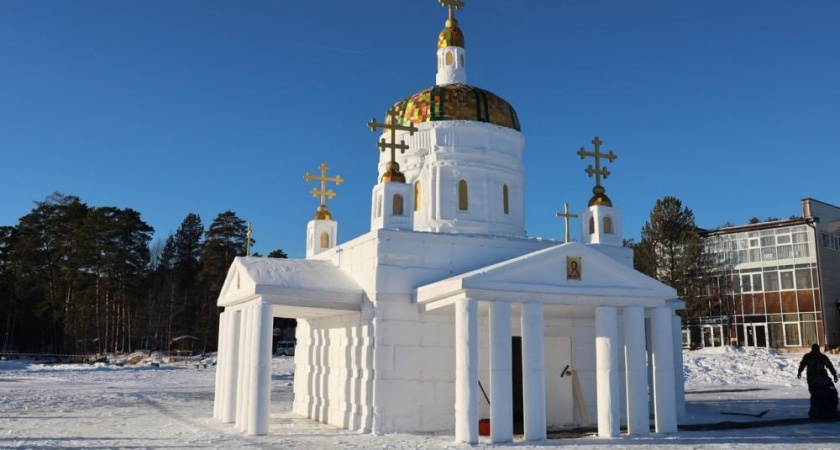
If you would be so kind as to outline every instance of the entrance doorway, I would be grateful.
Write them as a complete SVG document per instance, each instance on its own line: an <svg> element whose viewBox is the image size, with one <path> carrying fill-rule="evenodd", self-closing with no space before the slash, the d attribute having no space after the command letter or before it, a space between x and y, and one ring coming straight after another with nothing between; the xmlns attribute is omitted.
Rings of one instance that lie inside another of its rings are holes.
<svg viewBox="0 0 840 450"><path fill-rule="evenodd" d="M768 340L767 337L767 323L749 323L744 325L744 330L746 346L753 347L767 347Z"/></svg>
<svg viewBox="0 0 840 450"><path fill-rule="evenodd" d="M514 433L521 434L524 432L524 412L523 389L522 366L522 348L521 344L522 340L518 335L512 338L512 383L513 391L512 395L513 411L513 425Z"/></svg>
<svg viewBox="0 0 840 450"><path fill-rule="evenodd" d="M575 425L574 414L574 403L571 371L573 367L571 357L571 339L567 337L543 337L544 357L546 425L550 429ZM514 433L521 434L524 429L524 414L522 360L522 338L515 335L512 339L512 398Z"/></svg>

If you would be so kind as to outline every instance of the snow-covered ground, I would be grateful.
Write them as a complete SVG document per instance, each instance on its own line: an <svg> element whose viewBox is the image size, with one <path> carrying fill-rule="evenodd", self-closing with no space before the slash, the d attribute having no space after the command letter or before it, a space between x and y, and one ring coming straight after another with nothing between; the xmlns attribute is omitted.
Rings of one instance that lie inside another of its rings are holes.
<svg viewBox="0 0 840 450"><path fill-rule="evenodd" d="M381 436L345 431L291 415L293 365L291 358L277 358L273 362L270 432L267 436L246 437L231 426L212 420L215 369L184 363L149 365L46 365L28 361L0 361L0 448L224 448L379 449L467 449L468 445L454 443L451 435L426 435L392 434ZM795 378L800 355L787 355L765 350L722 348L686 352L684 359L688 415L679 421L680 426L724 422L768 422L807 417L808 395L805 380ZM506 448L529 449L557 446L573 446L576 450L599 449L614 447L638 450L711 448L766 449L798 448L811 449L840 449L840 423L809 422L787 425L720 430L682 431L672 435L600 439L592 436L493 446L483 438L478 448ZM769 409L762 418L720 414L726 412L758 414ZM836 367L840 358L832 356Z"/></svg>

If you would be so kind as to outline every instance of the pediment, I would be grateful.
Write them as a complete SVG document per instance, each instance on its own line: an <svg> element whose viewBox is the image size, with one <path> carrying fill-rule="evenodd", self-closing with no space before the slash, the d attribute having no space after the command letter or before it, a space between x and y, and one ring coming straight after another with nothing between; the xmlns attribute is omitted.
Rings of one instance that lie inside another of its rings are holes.
<svg viewBox="0 0 840 450"><path fill-rule="evenodd" d="M573 299L578 302L585 298L616 298L646 300L659 302L677 298L676 290L620 263L609 256L585 244L570 242L508 260L418 288L416 293L418 303L432 302L457 295L471 292L489 299L501 299L534 298L549 303Z"/></svg>
<svg viewBox="0 0 840 450"><path fill-rule="evenodd" d="M364 294L362 288L349 276L328 261L283 259L252 257L237 257L231 265L217 303L218 306L230 306L257 299L282 307L295 308L316 309L326 311L332 310L338 312L359 311Z"/></svg>

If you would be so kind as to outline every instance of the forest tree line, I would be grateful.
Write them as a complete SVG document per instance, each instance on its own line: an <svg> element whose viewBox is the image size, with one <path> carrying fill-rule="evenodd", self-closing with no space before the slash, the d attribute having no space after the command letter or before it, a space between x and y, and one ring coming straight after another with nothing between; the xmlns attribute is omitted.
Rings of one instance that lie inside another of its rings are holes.
<svg viewBox="0 0 840 450"><path fill-rule="evenodd" d="M231 211L220 212L206 230L198 214L188 213L175 232L152 244L153 228L143 221L139 212L129 208L93 207L83 203L79 197L54 193L39 203L14 226L0 226L0 336L3 352L40 353L83 353L128 352L136 349L167 350L172 339L189 335L198 351L216 349L219 310L216 301L233 258L246 254L248 235L246 222ZM274 250L269 257L287 257L283 250Z"/></svg>

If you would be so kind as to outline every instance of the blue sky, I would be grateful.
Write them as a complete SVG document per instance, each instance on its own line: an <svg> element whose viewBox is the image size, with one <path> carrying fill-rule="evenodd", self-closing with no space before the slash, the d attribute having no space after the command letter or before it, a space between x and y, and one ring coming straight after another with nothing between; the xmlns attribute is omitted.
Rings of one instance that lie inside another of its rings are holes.
<svg viewBox="0 0 840 450"><path fill-rule="evenodd" d="M218 213L229 209L254 224L255 252L284 248L293 257L304 257L305 227L318 206L302 176L325 161L346 180L329 206L339 223L339 242L369 231L370 191L377 178L377 137L364 125L397 101L434 84L436 42L447 12L433 0L357 1L87 1L3 0L0 9L0 225L13 225L53 191L80 196L89 206L134 207L163 240L192 211L208 225ZM637 239L655 201L671 194L693 210L701 228L801 213L800 200L806 196L840 206L840 2L834 0L644 1L469 1L457 15L466 40L468 82L502 96L517 109L526 141L526 230L530 236L563 239L563 222L553 216L568 201L575 213L584 208L593 184L576 152L597 134L618 156L605 183L608 195L624 213L624 235Z"/></svg>

